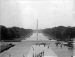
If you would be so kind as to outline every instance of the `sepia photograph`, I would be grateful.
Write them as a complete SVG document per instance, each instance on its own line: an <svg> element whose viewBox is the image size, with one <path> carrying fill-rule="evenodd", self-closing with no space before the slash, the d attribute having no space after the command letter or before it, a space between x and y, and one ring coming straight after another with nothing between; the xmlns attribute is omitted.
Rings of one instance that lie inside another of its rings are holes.
<svg viewBox="0 0 75 57"><path fill-rule="evenodd" d="M75 57L75 0L0 0L0 57Z"/></svg>

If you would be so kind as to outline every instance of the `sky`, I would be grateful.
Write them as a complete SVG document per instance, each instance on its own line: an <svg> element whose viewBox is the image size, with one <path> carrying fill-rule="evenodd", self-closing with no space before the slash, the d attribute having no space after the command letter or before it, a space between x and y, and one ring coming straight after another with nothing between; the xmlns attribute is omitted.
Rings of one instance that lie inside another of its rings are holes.
<svg viewBox="0 0 75 57"><path fill-rule="evenodd" d="M57 26L62 26L60 25L65 26L75 26L75 14L74 1L72 0L0 0L0 25L4 25L8 27L16 26L19 27L27 28L32 29L36 29L37 21L36 21L38 18L38 25L39 29L48 28L54 27Z"/></svg>

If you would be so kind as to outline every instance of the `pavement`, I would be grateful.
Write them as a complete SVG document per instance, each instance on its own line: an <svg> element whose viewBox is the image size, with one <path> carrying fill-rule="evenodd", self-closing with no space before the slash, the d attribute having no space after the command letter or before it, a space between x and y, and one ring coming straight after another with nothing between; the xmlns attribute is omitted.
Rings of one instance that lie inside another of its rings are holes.
<svg viewBox="0 0 75 57"><path fill-rule="evenodd" d="M57 47L56 47L55 43L54 45L55 41L50 41L46 38L48 37L43 36L43 34L39 34L38 37L38 41L37 38L36 32L35 34L25 40L24 40L21 42L10 42L16 45L15 46L4 52L0 54L0 57L30 57L34 55L32 54L36 55L34 54L39 55L40 55L40 53L44 51L44 56L42 57L70 57L70 56L72 52L70 51L68 51L67 47L61 47L63 48ZM36 43L42 43L42 42L46 43L50 43L49 47L49 49L47 44L45 47L42 45L38 46L40 45L36 45ZM33 50L34 50L34 51L33 52Z"/></svg>
<svg viewBox="0 0 75 57"><path fill-rule="evenodd" d="M40 32L37 37L37 34L38 33L33 33L33 35L25 40L50 40L46 38L49 38L45 36L41 33ZM23 39L22 41L24 41Z"/></svg>

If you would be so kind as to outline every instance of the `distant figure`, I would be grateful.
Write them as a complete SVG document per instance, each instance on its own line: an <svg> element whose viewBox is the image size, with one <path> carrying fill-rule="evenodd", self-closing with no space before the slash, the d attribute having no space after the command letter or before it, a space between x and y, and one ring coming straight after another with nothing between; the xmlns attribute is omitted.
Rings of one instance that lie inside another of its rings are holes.
<svg viewBox="0 0 75 57"><path fill-rule="evenodd" d="M63 44L62 42L60 46L62 49Z"/></svg>
<svg viewBox="0 0 75 57"><path fill-rule="evenodd" d="M41 43L39 44L44 45L45 48L46 43Z"/></svg>
<svg viewBox="0 0 75 57"><path fill-rule="evenodd" d="M34 48L32 46L33 50L34 52Z"/></svg>
<svg viewBox="0 0 75 57"><path fill-rule="evenodd" d="M41 57L42 57L43 53L42 52L38 55Z"/></svg>
<svg viewBox="0 0 75 57"><path fill-rule="evenodd" d="M57 47L58 47L58 43L55 43Z"/></svg>
<svg viewBox="0 0 75 57"><path fill-rule="evenodd" d="M44 49L42 53L43 53L43 57L44 55Z"/></svg>
<svg viewBox="0 0 75 57"><path fill-rule="evenodd" d="M51 41L53 39L48 39Z"/></svg>
<svg viewBox="0 0 75 57"><path fill-rule="evenodd" d="M62 43L60 47L62 48Z"/></svg>
<svg viewBox="0 0 75 57"><path fill-rule="evenodd" d="M44 43L44 48L46 45L46 43Z"/></svg>
<svg viewBox="0 0 75 57"><path fill-rule="evenodd" d="M50 43L49 44L50 46Z"/></svg>
<svg viewBox="0 0 75 57"><path fill-rule="evenodd" d="M48 47L49 49L49 44Z"/></svg>
<svg viewBox="0 0 75 57"><path fill-rule="evenodd" d="M34 53L33 52L33 57L34 57Z"/></svg>
<svg viewBox="0 0 75 57"><path fill-rule="evenodd" d="M9 57L11 57L11 54L9 54Z"/></svg>
<svg viewBox="0 0 75 57"><path fill-rule="evenodd" d="M41 51L40 56L42 56L42 52Z"/></svg>
<svg viewBox="0 0 75 57"><path fill-rule="evenodd" d="M23 57L25 57L24 54Z"/></svg>
<svg viewBox="0 0 75 57"><path fill-rule="evenodd" d="M58 41L55 43L58 48L58 45L62 44Z"/></svg>

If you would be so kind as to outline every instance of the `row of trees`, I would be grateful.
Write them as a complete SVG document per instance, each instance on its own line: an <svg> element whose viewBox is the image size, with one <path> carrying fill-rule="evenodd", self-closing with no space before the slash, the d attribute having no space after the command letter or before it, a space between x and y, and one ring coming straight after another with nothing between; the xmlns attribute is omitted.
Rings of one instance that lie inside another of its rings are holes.
<svg viewBox="0 0 75 57"><path fill-rule="evenodd" d="M17 39L22 38L31 33L32 33L32 29L26 29L18 27L12 27L8 28L4 26L0 25L0 33L1 31L0 36L0 40L13 40Z"/></svg>
<svg viewBox="0 0 75 57"><path fill-rule="evenodd" d="M64 41L69 41L75 38L75 27L69 27L71 26L67 27L63 26L57 26L59 27L48 28L43 30L43 33L57 40Z"/></svg>

